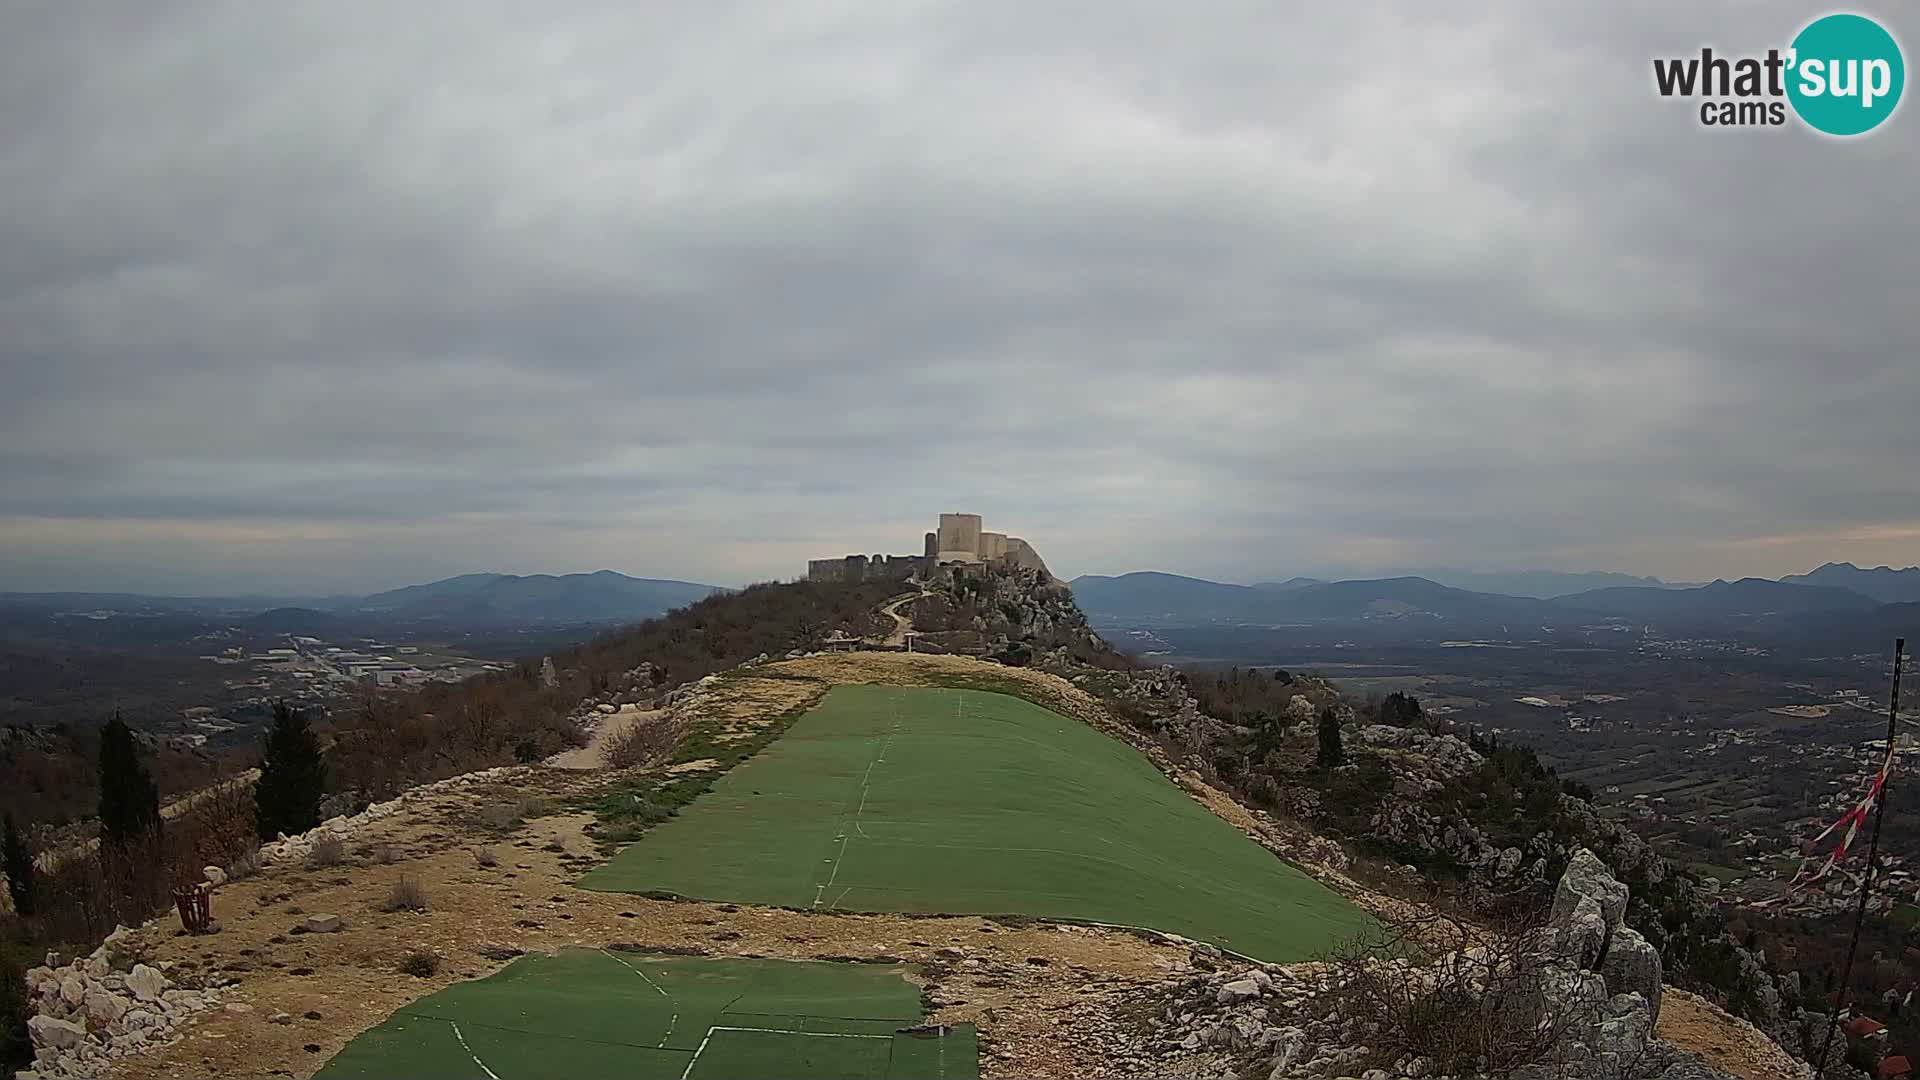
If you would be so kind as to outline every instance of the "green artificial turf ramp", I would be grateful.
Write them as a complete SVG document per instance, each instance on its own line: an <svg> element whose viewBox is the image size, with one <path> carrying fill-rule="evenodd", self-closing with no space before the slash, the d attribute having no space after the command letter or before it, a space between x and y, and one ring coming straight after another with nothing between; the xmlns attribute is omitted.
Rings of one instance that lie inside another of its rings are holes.
<svg viewBox="0 0 1920 1080"><path fill-rule="evenodd" d="M485 980L456 984L403 1008L349 1044L317 1074L317 1080L405 1077L516 1080L610 1076L642 1080L751 1080L771 1076L862 1080L978 1080L975 1032L965 1025L934 1035L905 1033L923 1019L919 990L892 967L792 961L658 957L575 948L551 956L526 956Z"/></svg>
<svg viewBox="0 0 1920 1080"><path fill-rule="evenodd" d="M1207 941L1268 961L1287 962L1311 957L1369 928L1367 917L1341 897L1272 855L1177 788L1137 751L1080 723L1012 696L978 691L880 686L838 686L766 750L731 770L706 794L581 880L584 888L632 892L664 891L692 898L830 910L1026 915L1156 928Z"/></svg>

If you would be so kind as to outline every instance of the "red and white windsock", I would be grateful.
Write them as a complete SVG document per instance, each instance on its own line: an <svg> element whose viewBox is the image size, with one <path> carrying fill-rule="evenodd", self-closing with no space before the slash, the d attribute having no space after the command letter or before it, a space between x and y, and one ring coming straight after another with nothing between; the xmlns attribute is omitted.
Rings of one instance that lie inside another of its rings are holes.
<svg viewBox="0 0 1920 1080"><path fill-rule="evenodd" d="M1839 843L1817 869L1809 872L1805 862L1790 884L1790 888L1796 889L1822 879L1841 861L1845 859L1861 827L1875 807L1890 774L1894 759L1894 746L1890 743L1881 767L1871 780L1863 797L1836 820L1808 843L1807 848L1811 851L1836 832L1840 833Z"/></svg>

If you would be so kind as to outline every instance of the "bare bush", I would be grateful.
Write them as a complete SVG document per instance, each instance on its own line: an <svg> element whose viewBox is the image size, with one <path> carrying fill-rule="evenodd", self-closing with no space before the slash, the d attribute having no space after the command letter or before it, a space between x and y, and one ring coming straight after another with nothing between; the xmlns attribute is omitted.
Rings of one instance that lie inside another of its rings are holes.
<svg viewBox="0 0 1920 1080"><path fill-rule="evenodd" d="M1437 1074L1473 1073L1501 1079L1523 1069L1556 1067L1565 1049L1594 1017L1575 995L1554 992L1566 968L1545 925L1544 911L1534 908L1484 930L1440 912L1412 909L1383 919L1381 935L1342 947L1328 959L1334 971L1329 996L1335 1016L1353 1039L1371 1048L1373 1065L1387 1068L1406 1057L1426 1058ZM1422 965L1415 960L1445 949L1433 962Z"/></svg>
<svg viewBox="0 0 1920 1080"><path fill-rule="evenodd" d="M516 815L523 820L530 820L549 815L553 813L552 805L544 798L535 796L522 799L515 808Z"/></svg>
<svg viewBox="0 0 1920 1080"><path fill-rule="evenodd" d="M310 869L334 867L343 863L346 857L346 847L344 841L338 836L330 833L322 836L316 843L306 857L306 866Z"/></svg>
<svg viewBox="0 0 1920 1080"><path fill-rule="evenodd" d="M495 849L489 846L484 846L474 850L473 854L476 864L482 868L491 868L498 866L498 857Z"/></svg>
<svg viewBox="0 0 1920 1080"><path fill-rule="evenodd" d="M623 731L609 738L603 746L607 766L620 769L640 767L653 763L671 754L678 742L682 732L681 724L668 716L638 720Z"/></svg>
<svg viewBox="0 0 1920 1080"><path fill-rule="evenodd" d="M428 908L428 899L425 889L417 878L402 876L393 886L383 907L383 911L392 912L408 911L415 912L425 912Z"/></svg>
<svg viewBox="0 0 1920 1080"><path fill-rule="evenodd" d="M394 844L382 841L372 845L369 853L372 859L377 863L390 865L403 859L400 851Z"/></svg>
<svg viewBox="0 0 1920 1080"><path fill-rule="evenodd" d="M403 955L398 966L403 973L423 978L430 977L437 973L441 961L438 955L430 951L414 949Z"/></svg>
<svg viewBox="0 0 1920 1080"><path fill-rule="evenodd" d="M497 803L481 807L476 813L476 820L483 827L497 831L510 831L524 823L514 804Z"/></svg>
<svg viewBox="0 0 1920 1080"><path fill-rule="evenodd" d="M228 881L239 881L257 876L263 868L263 859L259 848L243 853L230 862L226 869Z"/></svg>

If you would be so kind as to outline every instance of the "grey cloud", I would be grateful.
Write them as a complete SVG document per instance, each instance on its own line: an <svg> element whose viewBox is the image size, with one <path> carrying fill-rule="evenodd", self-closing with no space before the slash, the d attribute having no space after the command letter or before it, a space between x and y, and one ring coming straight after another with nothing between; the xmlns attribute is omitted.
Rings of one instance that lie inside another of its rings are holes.
<svg viewBox="0 0 1920 1080"><path fill-rule="evenodd" d="M319 581L345 588L480 565L511 570L597 566L725 581L789 574L818 548L913 548L917 521L965 505L1036 541L1061 571L1124 571L1150 566L1249 580L1344 563L1358 570L1382 551L1408 564L1599 566L1695 577L1786 570L1817 550L1825 557L1886 561L1898 540L1846 540L1848 533L1912 525L1919 246L1905 188L1920 173L1920 128L1906 107L1883 132L1853 143L1799 131L1705 131L1683 104L1656 99L1648 63L1702 45L1763 50L1804 17L1790 5L1493 5L1472 16L1373 0L1308 10L1242 3L43 5L10 12L0 38L0 587L76 586L150 565L152 585L202 578L232 536L283 535L282 559L235 561L235 589ZM1753 538L1807 535L1806 543L1757 548Z"/></svg>

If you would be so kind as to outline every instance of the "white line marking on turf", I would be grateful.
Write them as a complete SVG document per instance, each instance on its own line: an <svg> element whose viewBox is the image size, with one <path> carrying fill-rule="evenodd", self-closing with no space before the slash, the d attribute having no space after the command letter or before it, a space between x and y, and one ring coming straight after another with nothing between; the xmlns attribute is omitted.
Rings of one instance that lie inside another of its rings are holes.
<svg viewBox="0 0 1920 1080"><path fill-rule="evenodd" d="M475 1064L492 1080L502 1080L499 1076L490 1069L472 1050L464 1038L457 1024L449 1019L449 1023L456 1038L467 1052Z"/></svg>
<svg viewBox="0 0 1920 1080"><path fill-rule="evenodd" d="M656 983L641 970L628 963L608 950L603 948L601 952L630 970L650 986L676 1006L676 1010L671 1014L668 1028L657 1046L663 1049L678 1024L677 1002L670 993Z"/></svg>
<svg viewBox="0 0 1920 1080"><path fill-rule="evenodd" d="M818 906L825 889L830 888L836 878L848 844L848 837L843 833L840 837L841 845L838 857L834 861L832 871L828 880L824 885L817 886L817 893L814 906Z"/></svg>
<svg viewBox="0 0 1920 1080"><path fill-rule="evenodd" d="M681 1075L680 1080L687 1080L699 1058L716 1032L728 1031L772 1033L810 1037L892 1040L893 1035L880 1035L798 1031L781 1029L729 1026L714 1026L709 1027Z"/></svg>

